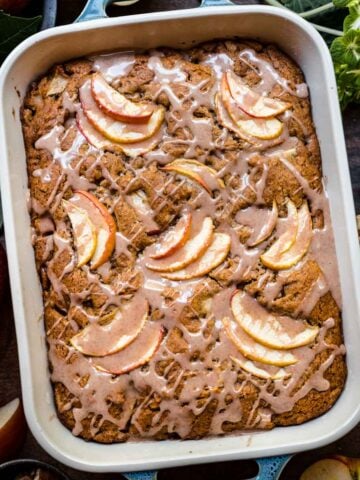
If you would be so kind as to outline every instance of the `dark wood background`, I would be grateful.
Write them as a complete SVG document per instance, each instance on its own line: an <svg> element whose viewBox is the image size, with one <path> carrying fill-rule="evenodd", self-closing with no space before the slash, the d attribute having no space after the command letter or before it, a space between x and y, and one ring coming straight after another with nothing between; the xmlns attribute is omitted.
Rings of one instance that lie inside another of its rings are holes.
<svg viewBox="0 0 360 480"><path fill-rule="evenodd" d="M0 308L0 406L21 394L15 333L14 329L10 296L11 292L7 291L6 297ZM246 479L255 475L257 471L256 463L249 461L239 461L164 470L159 475L160 480L179 480L183 478L190 480L198 479L209 480L227 478ZM296 480L307 465L324 455L335 452L350 456L360 457L360 424L347 435L336 442L324 448L296 455L290 462L281 476L281 479ZM360 214L360 106L349 106L343 114L343 118L351 176L357 214ZM121 478L121 474L92 474L76 471L61 465L49 456L37 443L29 431L24 445L16 458L32 458L47 461L58 466L69 474L73 480L107 480ZM199 0L142 0L138 4L128 7L112 7L108 10L111 15L122 15L183 8L196 8L199 4ZM71 23L77 16L85 2L81 0L59 0L58 15L58 24ZM260 3L255 1L242 2L235 0L235 3ZM3 241L3 233L0 240Z"/></svg>

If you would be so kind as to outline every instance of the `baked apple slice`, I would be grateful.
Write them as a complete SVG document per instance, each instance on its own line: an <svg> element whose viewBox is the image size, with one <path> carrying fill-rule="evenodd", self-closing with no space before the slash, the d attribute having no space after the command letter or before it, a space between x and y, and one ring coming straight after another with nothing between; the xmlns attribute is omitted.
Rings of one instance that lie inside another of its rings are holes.
<svg viewBox="0 0 360 480"><path fill-rule="evenodd" d="M130 157L136 157L154 149L161 140L162 136L162 128L152 137L143 141L130 144L124 144L112 142L105 137L93 127L81 109L76 114L76 122L79 130L89 144L100 150L121 151Z"/></svg>
<svg viewBox="0 0 360 480"><path fill-rule="evenodd" d="M284 252L275 253L270 251L271 249L261 256L261 260L264 265L274 270L281 270L290 268L299 262L307 252L310 246L312 237L312 221L307 202L305 202L301 207L298 213L298 227L295 240L291 247Z"/></svg>
<svg viewBox="0 0 360 480"><path fill-rule="evenodd" d="M129 123L144 123L149 120L154 110L154 106L146 103L136 103L131 101L109 85L100 73L96 73L92 76L91 83L91 88L92 94L99 108L106 114L119 121Z"/></svg>
<svg viewBox="0 0 360 480"><path fill-rule="evenodd" d="M256 341L268 347L283 350L287 350L297 348L312 343L315 339L319 331L318 327L308 326L305 321L299 320L294 320L287 317L273 315L259 305L257 301L244 292L236 291L233 295L231 301L231 309L235 320L242 329Z"/></svg>
<svg viewBox="0 0 360 480"><path fill-rule="evenodd" d="M98 107L92 96L91 89L91 81L87 80L82 86L79 91L81 105L85 115L94 128L111 141L123 144L131 144L146 140L154 135L160 128L164 118L164 109L161 105L155 108L148 122L144 124L131 124L117 121L103 113Z"/></svg>
<svg viewBox="0 0 360 480"><path fill-rule="evenodd" d="M262 363L281 367L288 366L296 363L297 361L296 357L290 352L281 350L271 349L257 342L251 337L238 325L227 317L223 318L223 324L227 335L239 351L248 359Z"/></svg>
<svg viewBox="0 0 360 480"><path fill-rule="evenodd" d="M133 342L126 348L115 354L100 358L93 358L91 361L94 366L99 370L114 375L119 375L127 373L149 362L158 349L163 339L165 333L162 326L153 322L147 322L146 326Z"/></svg>
<svg viewBox="0 0 360 480"><path fill-rule="evenodd" d="M230 356L231 360L238 366L242 369L251 374L255 376L263 379L280 380L290 376L290 374L286 372L283 368L278 369L276 372L272 373L256 366L252 361L247 359L243 357L242 358Z"/></svg>
<svg viewBox="0 0 360 480"><path fill-rule="evenodd" d="M95 227L97 239L96 244L96 248L91 258L91 268L96 269L108 260L112 253L115 246L116 226L114 219L105 206L90 192L80 190L75 192L75 195L70 200L71 203L82 210L86 211L92 223Z"/></svg>
<svg viewBox="0 0 360 480"><path fill-rule="evenodd" d="M95 226L91 220L89 215L86 210L75 205L71 202L62 199L62 205L70 220L73 232L75 246L76 246L77 255L78 259L77 266L80 267L86 264L94 255L97 245L97 234Z"/></svg>
<svg viewBox="0 0 360 480"><path fill-rule="evenodd" d="M212 242L214 226L211 217L206 217L197 231L193 231L188 240L183 247L170 256L162 260L154 261L157 263L147 263L146 267L151 270L161 272L173 272L184 268L191 263L195 261L205 252Z"/></svg>
<svg viewBox="0 0 360 480"><path fill-rule="evenodd" d="M171 255L184 245L190 236L192 215L190 211L186 211L181 217L177 223L174 228L168 230L162 238L161 238L159 243L155 244L153 248L155 252L149 256L154 259L159 259L167 257Z"/></svg>
<svg viewBox="0 0 360 480"><path fill-rule="evenodd" d="M183 269L172 273L162 274L163 277L172 280L187 280L203 276L208 273L222 263L228 255L231 244L231 240L229 235L222 233L214 233L212 242L204 254L195 261Z"/></svg>
<svg viewBox="0 0 360 480"><path fill-rule="evenodd" d="M217 177L217 172L213 168L209 167L198 161L191 159L180 158L163 167L163 170L170 171L174 172L178 174L183 175L197 182L209 193L213 190L225 187L223 180Z"/></svg>
<svg viewBox="0 0 360 480"><path fill-rule="evenodd" d="M239 107L247 114L253 117L260 118L269 118L279 115L291 107L292 104L258 94L243 82L241 78L234 74L234 73L230 71L225 74L229 90L231 95Z"/></svg>
<svg viewBox="0 0 360 480"><path fill-rule="evenodd" d="M255 239L252 240L247 243L249 247L254 247L258 245L270 237L276 225L278 217L278 209L276 201L274 200L272 205L272 209L268 219L264 225L263 225Z"/></svg>
<svg viewBox="0 0 360 480"><path fill-rule="evenodd" d="M74 348L85 355L97 357L101 357L113 354L127 347L139 335L143 328L148 317L148 312L149 308L147 300L138 296L136 301L131 301L122 308L117 310L110 318L101 318L99 323L91 323L81 330L81 332L72 337L70 341Z"/></svg>
<svg viewBox="0 0 360 480"><path fill-rule="evenodd" d="M296 239L298 228L298 213L295 204L291 200L287 200L287 211L286 226L285 230L279 237L264 254L260 257L262 262L268 267L270 261L287 251L294 243Z"/></svg>
<svg viewBox="0 0 360 480"><path fill-rule="evenodd" d="M229 115L237 127L248 136L266 140L277 138L283 132L283 123L275 118L270 118L266 119L260 118L254 118L250 117L240 108L231 95L225 78L223 78L221 85L221 97Z"/></svg>

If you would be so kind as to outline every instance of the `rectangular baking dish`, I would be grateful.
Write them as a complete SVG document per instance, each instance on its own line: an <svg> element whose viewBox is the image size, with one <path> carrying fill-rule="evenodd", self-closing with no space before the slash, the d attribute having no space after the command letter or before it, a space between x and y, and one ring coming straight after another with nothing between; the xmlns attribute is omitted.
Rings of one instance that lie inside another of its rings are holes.
<svg viewBox="0 0 360 480"><path fill-rule="evenodd" d="M348 432L360 420L360 378L358 371L360 360L359 304L360 262L353 201L342 126L331 59L327 47L317 32L302 19L284 10L261 6L236 6L188 10L93 21L52 29L29 38L10 55L0 71L0 159L1 185L14 310L21 371L21 378L26 417L33 434L44 449L61 462L75 468L90 471L132 471L208 462L276 455L314 448L333 441ZM349 373L345 389L338 401L328 413L303 425L279 428L269 431L191 441L168 441L103 445L86 442L72 435L58 420L54 407L47 363L46 348L42 317L42 298L33 255L29 217L27 210L27 179L25 155L19 116L19 110L29 83L55 63L102 50L149 48L160 46L187 47L206 39L245 36L276 43L299 63L304 72L310 89L315 123L320 141L325 182L329 197L339 262L343 301L343 321Z"/></svg>

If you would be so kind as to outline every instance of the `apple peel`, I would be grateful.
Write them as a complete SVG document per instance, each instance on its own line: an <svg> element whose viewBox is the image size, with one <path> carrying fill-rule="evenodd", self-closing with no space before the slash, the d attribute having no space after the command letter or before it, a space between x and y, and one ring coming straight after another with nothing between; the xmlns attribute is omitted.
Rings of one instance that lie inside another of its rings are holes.
<svg viewBox="0 0 360 480"><path fill-rule="evenodd" d="M91 362L97 370L114 375L119 375L127 373L149 362L158 349L163 339L165 332L162 326L153 322L147 322L147 324L139 335L128 347L117 353L101 358L92 359Z"/></svg>

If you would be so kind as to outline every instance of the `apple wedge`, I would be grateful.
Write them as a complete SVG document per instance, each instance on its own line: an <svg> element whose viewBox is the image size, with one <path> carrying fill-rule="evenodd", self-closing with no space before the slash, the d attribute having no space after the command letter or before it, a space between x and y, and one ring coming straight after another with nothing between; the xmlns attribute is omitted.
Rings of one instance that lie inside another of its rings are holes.
<svg viewBox="0 0 360 480"><path fill-rule="evenodd" d="M178 250L173 254L165 259L156 261L156 263L147 263L146 267L151 270L161 272L173 272L184 268L191 263L195 261L205 252L212 242L214 226L211 217L206 217L197 231L193 231L189 239L182 248Z"/></svg>
<svg viewBox="0 0 360 480"><path fill-rule="evenodd" d="M27 428L21 402L18 397L0 408L0 462L4 462L14 455L24 442Z"/></svg>
<svg viewBox="0 0 360 480"><path fill-rule="evenodd" d="M92 364L99 370L114 375L119 375L127 373L149 362L159 348L165 333L162 326L153 322L147 322L147 324L142 331L132 343L126 348L115 354L100 358L92 359Z"/></svg>
<svg viewBox="0 0 360 480"><path fill-rule="evenodd" d="M115 246L116 225L114 219L105 206L90 192L80 190L75 192L75 195L71 198L69 202L82 210L86 211L92 223L95 227L97 240L96 243L96 248L91 258L91 268L96 269L108 260L112 253Z"/></svg>
<svg viewBox="0 0 360 480"><path fill-rule="evenodd" d="M70 341L73 347L84 355L101 357L113 354L127 347L139 335L143 328L148 317L149 306L146 299L138 297L136 301L131 301L115 313L112 320L104 324L98 323L91 323L81 330L81 332L72 337Z"/></svg>
<svg viewBox="0 0 360 480"><path fill-rule="evenodd" d="M226 128L234 132L241 138L251 144L257 145L257 142L255 138L248 135L243 130L238 127L229 114L225 106L221 95L218 93L215 97L215 105L216 113L219 123Z"/></svg>
<svg viewBox="0 0 360 480"><path fill-rule="evenodd" d="M315 339L319 331L318 327L312 327L307 325L305 321L298 320L294 320L288 317L278 316L273 315L259 305L257 301L244 292L236 290L231 299L231 309L237 324L249 335L256 341L267 347L282 350L287 350L297 348L312 343Z"/></svg>
<svg viewBox="0 0 360 480"><path fill-rule="evenodd" d="M271 373L265 370L258 367L250 360L243 358L236 357L230 356L231 360L238 366L242 369L251 374L255 376L263 379L280 380L290 376L283 368L279 369L275 373Z"/></svg>
<svg viewBox="0 0 360 480"><path fill-rule="evenodd" d="M157 106L146 124L131 124L117 121L106 115L100 110L92 96L91 91L91 81L89 80L82 85L79 91L81 105L85 115L94 128L111 141L124 144L131 144L146 140L154 135L160 128L164 118L164 108L161 106Z"/></svg>
<svg viewBox="0 0 360 480"><path fill-rule="evenodd" d="M73 232L76 249L78 258L77 267L80 267L86 264L93 256L96 250L97 244L97 235L95 226L91 220L88 213L85 209L81 208L66 200L62 200L62 205L70 220Z"/></svg>
<svg viewBox="0 0 360 480"><path fill-rule="evenodd" d="M251 137L267 140L277 138L283 132L283 123L275 118L264 119L262 118L254 118L250 117L240 108L231 95L224 76L221 83L221 98L226 109L233 122L240 129L240 131Z"/></svg>
<svg viewBox="0 0 360 480"><path fill-rule="evenodd" d="M264 241L269 238L275 228L278 217L278 209L277 204L275 200L273 200L272 209L267 222L263 225L255 239L248 241L248 247L254 247L258 245Z"/></svg>
<svg viewBox="0 0 360 480"><path fill-rule="evenodd" d="M296 363L297 361L296 357L291 353L286 351L267 348L263 345L256 342L240 327L236 323L225 317L223 320L223 324L227 335L239 351L248 359L262 363L281 367L288 366Z"/></svg>
<svg viewBox="0 0 360 480"><path fill-rule="evenodd" d="M271 246L260 258L264 265L268 266L268 259L276 258L280 255L289 250L294 243L296 239L298 228L298 213L295 204L291 200L287 200L287 212L286 229L279 237Z"/></svg>
<svg viewBox="0 0 360 480"><path fill-rule="evenodd" d="M212 168L207 166L202 163L192 159L181 158L174 161L164 167L163 166L163 170L174 172L178 174L183 175L197 182L209 193L213 190L226 187L223 180L217 177L217 172Z"/></svg>
<svg viewBox="0 0 360 480"><path fill-rule="evenodd" d="M222 233L215 233L211 244L202 256L182 270L179 270L172 273L160 274L165 278L172 280L187 280L199 277L205 275L222 263L228 255L231 244L231 240L229 235Z"/></svg>
<svg viewBox="0 0 360 480"><path fill-rule="evenodd" d="M152 137L143 141L130 144L124 144L112 142L105 137L93 127L81 109L76 114L76 122L79 130L89 144L100 150L106 149L112 151L121 151L130 157L136 157L154 149L161 140L162 135L162 131L161 129Z"/></svg>
<svg viewBox="0 0 360 480"><path fill-rule="evenodd" d="M99 107L104 113L121 122L134 123L144 123L148 121L154 110L154 106L146 103L134 103L109 85L100 73L96 73L92 76L91 83L91 89L93 97Z"/></svg>
<svg viewBox="0 0 360 480"><path fill-rule="evenodd" d="M161 238L159 243L155 244L153 248L155 251L155 253L148 255L154 259L159 259L167 257L171 255L184 245L190 236L192 215L190 211L186 211L182 216L174 228L168 230L162 238Z"/></svg>
<svg viewBox="0 0 360 480"><path fill-rule="evenodd" d="M260 118L265 118L274 117L282 113L291 107L291 104L272 98L260 95L249 87L236 75L230 71L225 74L229 90L232 97L241 109L247 114L253 117Z"/></svg>
<svg viewBox="0 0 360 480"><path fill-rule="evenodd" d="M352 476L349 469L345 464L338 460L329 458L320 460L314 463L303 472L299 480L352 480L357 477Z"/></svg>
<svg viewBox="0 0 360 480"><path fill-rule="evenodd" d="M301 207L298 213L298 227L295 240L291 247L284 252L274 253L270 253L271 248L261 256L261 260L264 265L274 270L282 270L287 269L297 264L307 252L310 246L312 237L312 221L307 202L305 202Z"/></svg>

